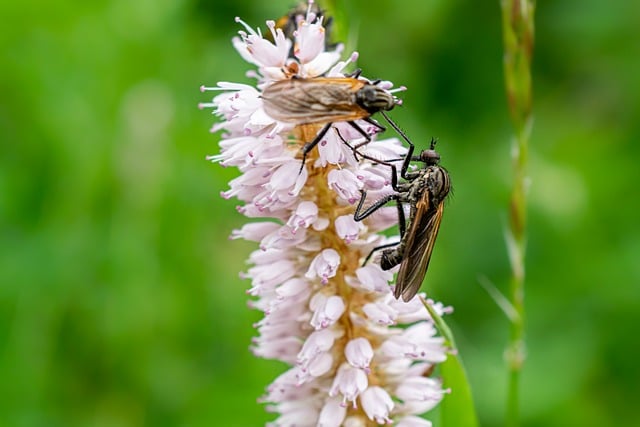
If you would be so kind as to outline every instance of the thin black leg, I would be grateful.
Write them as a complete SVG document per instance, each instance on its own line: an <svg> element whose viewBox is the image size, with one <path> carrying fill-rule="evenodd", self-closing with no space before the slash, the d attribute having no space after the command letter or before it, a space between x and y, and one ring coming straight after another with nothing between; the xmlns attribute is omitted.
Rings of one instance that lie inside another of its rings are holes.
<svg viewBox="0 0 640 427"><path fill-rule="evenodd" d="M356 149L361 147L371 142L371 136L362 130L360 126L359 126L354 122L347 122L352 126L362 135L366 138L366 141L360 143L355 146ZM378 133L383 132L387 129L369 117L364 117L366 118L361 119L372 125L378 129Z"/></svg>
<svg viewBox="0 0 640 427"><path fill-rule="evenodd" d="M356 150L361 147L371 142L371 136L367 133L354 121L348 121L347 123L351 126L359 133L365 138L365 141L357 144L354 148Z"/></svg>
<svg viewBox="0 0 640 427"><path fill-rule="evenodd" d="M378 246L373 248L367 256L363 262L362 266L366 265L367 263L371 258L375 252L398 245L401 242L392 242L394 243L390 243Z"/></svg>
<svg viewBox="0 0 640 427"><path fill-rule="evenodd" d="M405 214L404 210L403 205L399 200L400 199L396 199L397 210L398 214L398 223L399 231L401 239L405 237L404 236L406 231L406 223Z"/></svg>
<svg viewBox="0 0 640 427"><path fill-rule="evenodd" d="M305 143L301 151L303 156L301 165L299 173L300 173L305 165L306 161L307 154L319 143L328 131L332 125L332 123L327 123L319 132L316 136L311 142Z"/></svg>
<svg viewBox="0 0 640 427"><path fill-rule="evenodd" d="M366 191L362 190L361 191L362 196L354 213L354 221L361 221L369 216L382 207L387 203L392 200L397 200L400 195L395 193L386 196L378 200L372 205L367 208L363 211L362 210L363 205L366 198Z"/></svg>
<svg viewBox="0 0 640 427"><path fill-rule="evenodd" d="M415 146L407 136L395 123L384 111L379 111L386 120L402 138L408 143L409 147L408 151L401 169L401 176L403 179L407 179L407 172L410 164L413 159L413 155L415 148Z"/></svg>
<svg viewBox="0 0 640 427"><path fill-rule="evenodd" d="M362 72L362 69L359 68L348 74L345 74L345 77L349 77L358 79L360 76Z"/></svg>

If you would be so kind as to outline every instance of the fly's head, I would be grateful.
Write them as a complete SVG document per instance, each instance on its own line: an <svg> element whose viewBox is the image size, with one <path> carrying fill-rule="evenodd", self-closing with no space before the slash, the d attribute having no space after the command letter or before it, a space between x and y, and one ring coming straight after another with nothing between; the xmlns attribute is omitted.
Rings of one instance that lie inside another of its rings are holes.
<svg viewBox="0 0 640 427"><path fill-rule="evenodd" d="M373 84L366 84L355 93L356 103L371 114L383 110L387 111L392 109L396 104L397 101L395 97L387 91Z"/></svg>
<svg viewBox="0 0 640 427"><path fill-rule="evenodd" d="M420 154L420 161L424 163L426 167L438 165L440 160L440 155L433 149L429 149L427 150L423 150Z"/></svg>
<svg viewBox="0 0 640 427"><path fill-rule="evenodd" d="M437 140L434 138L432 138L429 149L421 151L421 152L417 159L425 165L425 168L438 165L440 161L440 155L435 151L435 147Z"/></svg>

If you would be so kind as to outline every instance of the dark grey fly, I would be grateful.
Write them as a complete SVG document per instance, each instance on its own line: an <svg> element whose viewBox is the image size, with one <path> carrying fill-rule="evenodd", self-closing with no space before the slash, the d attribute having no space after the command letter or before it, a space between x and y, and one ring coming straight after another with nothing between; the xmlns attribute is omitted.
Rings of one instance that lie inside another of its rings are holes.
<svg viewBox="0 0 640 427"><path fill-rule="evenodd" d="M417 156L413 157L414 145L401 133L410 146L401 168L400 176L404 181L398 183L396 166L388 162L380 162L390 166L392 170L392 187L396 192L382 198L363 210L366 192L362 191L362 196L354 214L355 221L361 221L392 200L396 201L401 239L399 243L388 244L375 248L365 261L366 262L375 251L383 249L380 262L382 270L388 270L400 264L400 268L396 280L394 296L405 301L411 300L419 290L427 270L441 222L445 200L451 189L450 177L446 170L438 165L441 156L435 151L435 140L432 140L430 150L424 150ZM414 171L408 171L411 161L421 162L424 167ZM405 218L404 204L409 204L410 208L408 222Z"/></svg>

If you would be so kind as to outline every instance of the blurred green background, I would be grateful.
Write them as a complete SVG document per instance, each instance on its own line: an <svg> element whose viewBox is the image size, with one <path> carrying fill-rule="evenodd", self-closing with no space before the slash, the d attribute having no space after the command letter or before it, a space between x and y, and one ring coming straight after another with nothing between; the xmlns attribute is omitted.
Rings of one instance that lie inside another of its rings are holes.
<svg viewBox="0 0 640 427"><path fill-rule="evenodd" d="M0 426L257 426L272 418L255 400L284 366L251 357L248 348L259 313L247 309L245 290L250 285L237 277L254 245L226 238L243 220L230 202L217 196L237 172L205 162L205 155L218 152L216 136L207 133L214 118L195 106L206 99L197 87L223 80L249 82L244 73L248 68L229 43L240 27L233 20L238 15L255 27L284 14L292 4L291 0L68 2L0 2L0 119L2 146L0 173ZM523 426L564 426L639 425L639 343L632 333L640 324L640 201L638 165L640 150L640 3L588 0L538 1L534 80L535 126L531 142L527 308L528 357L522 388ZM398 123L424 147L432 135L440 138L439 150L456 188L448 205L426 285L432 296L456 307L450 319L469 373L483 426L502 424L506 383L503 355L508 327L503 315L477 281L483 275L504 290L510 274L503 236L511 174L509 155L511 133L503 87L499 1L420 0L393 2L356 0L348 3L346 13L359 31L360 66L368 77L388 79L407 86L403 107L391 112Z"/></svg>

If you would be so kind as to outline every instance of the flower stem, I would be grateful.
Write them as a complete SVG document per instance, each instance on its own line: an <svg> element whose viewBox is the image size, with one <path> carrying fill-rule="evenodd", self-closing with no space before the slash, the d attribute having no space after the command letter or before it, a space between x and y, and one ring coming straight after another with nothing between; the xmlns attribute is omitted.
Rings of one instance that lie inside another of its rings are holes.
<svg viewBox="0 0 640 427"><path fill-rule="evenodd" d="M506 419L505 425L510 427L519 426L519 403L520 375L526 357L524 336L525 328L524 288L525 278L526 224L527 168L528 147L532 124L532 101L531 64L534 42L534 22L535 0L501 0L504 52L504 65L506 92L511 119L515 129L515 135L512 152L512 157L514 176L510 200L509 219L509 226L506 237L512 272L510 283L509 298L516 314L510 318L510 340L505 354L508 371L508 385Z"/></svg>

